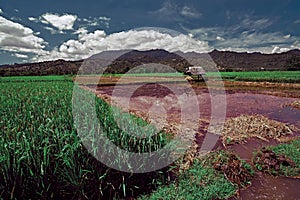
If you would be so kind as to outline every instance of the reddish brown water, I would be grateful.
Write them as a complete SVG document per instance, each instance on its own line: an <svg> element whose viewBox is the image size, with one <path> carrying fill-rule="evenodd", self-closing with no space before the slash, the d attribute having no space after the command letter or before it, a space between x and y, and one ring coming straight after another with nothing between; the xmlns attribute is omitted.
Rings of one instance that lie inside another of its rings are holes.
<svg viewBox="0 0 300 200"><path fill-rule="evenodd" d="M300 179L283 177L276 177L265 174L256 171L252 184L249 188L244 189L240 191L238 196L230 199L252 200L254 199L263 200L267 200L271 199L278 200L300 200ZM271 140L268 142L257 139L249 139L246 144L233 145L228 148L237 154L241 157L241 158L245 160L249 163L251 163L252 156L254 151L264 146L275 145L279 143L277 141Z"/></svg>
<svg viewBox="0 0 300 200"><path fill-rule="evenodd" d="M231 199L251 200L255 199L260 200L299 200L300 198L300 179L292 178L280 177L276 177L268 175L261 173L256 173L256 174L252 184L250 187L244 190L240 191L240 193L238 197L233 198Z"/></svg>
<svg viewBox="0 0 300 200"><path fill-rule="evenodd" d="M250 138L245 144L236 144L228 147L228 149L234 152L239 155L240 158L245 160L249 162L250 163L252 158L253 152L258 149L264 146L276 145L278 142L274 140L265 141L258 139L254 138Z"/></svg>
<svg viewBox="0 0 300 200"><path fill-rule="evenodd" d="M268 92L268 94L262 94L263 92L258 93L254 91L243 91L231 90L226 92L227 107L226 112L226 118L238 116L242 114L260 114L275 120L295 125L300 129L300 109L298 109L288 106L292 102L300 99L300 98L293 98L288 96L295 96L295 92L291 95L287 92L282 96L286 97L275 96ZM256 173L252 186L240 192L239 196L234 198L239 199L249 200L258 199L285 199L287 200L300 199L300 179L280 177L274 177L267 175ZM130 99L130 105L132 109L147 112L152 105L154 100L163 99L165 109L169 109L167 115L172 114L171 119L176 120L176 118L180 117L180 109L176 109L176 107L168 107L168 102L172 102L172 98L174 94L165 88L149 85L146 88L137 90ZM244 159L250 163L253 151L263 146L270 145L275 145L277 141L269 141L269 142L253 139L251 139L245 144L234 145L228 148L239 154L242 159ZM196 87L195 92L198 98L201 117L203 119L210 119L211 111L211 94L205 89ZM113 92L113 87L104 86L98 89L96 93L110 96ZM197 136L196 138L198 145L201 145L201 139L204 136ZM200 125L196 131L205 134ZM219 140L214 148L220 147L222 145ZM124 87L124 96L127 92L126 87ZM159 119L159 114L157 115L153 115ZM122 92L119 94L122 99ZM300 97L300 92L296 96ZM300 135L300 132L296 133Z"/></svg>
<svg viewBox="0 0 300 200"><path fill-rule="evenodd" d="M261 114L279 121L289 123L300 125L300 109L296 109L287 105L294 101L300 100L300 98L295 98L289 97L288 91L285 95L287 97L274 96L270 93L266 91L267 94L260 94L264 92L261 90L259 94L255 91L237 91L231 90L226 92L226 97L227 105L226 117L235 117L244 114ZM132 108L136 107L138 109L149 108L153 102L153 99L165 99L167 96L177 98L174 93L165 87L161 87L155 84L145 85L140 87L134 92L130 98L130 104ZM216 91L213 91L211 95L207 89L199 88L194 88L194 91L197 96L202 119L203 118L209 118L211 114L211 99L214 95L218 95ZM111 96L114 90L114 86L104 86L97 89L97 94L105 94ZM113 95L126 96L127 98L128 88L129 86L123 86L125 87ZM179 88L178 90L181 94L186 92L185 88ZM295 96L294 92L291 96ZM298 95L300 97L300 90Z"/></svg>

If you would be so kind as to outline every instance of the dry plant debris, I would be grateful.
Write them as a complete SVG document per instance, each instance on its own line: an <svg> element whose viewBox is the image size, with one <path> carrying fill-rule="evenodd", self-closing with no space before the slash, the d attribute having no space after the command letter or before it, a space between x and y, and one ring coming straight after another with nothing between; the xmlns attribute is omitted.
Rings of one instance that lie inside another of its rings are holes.
<svg viewBox="0 0 300 200"><path fill-rule="evenodd" d="M262 147L261 152L258 153L254 160L254 164L259 167L262 171L269 173L274 173L274 170L279 172L281 165L295 167L295 162L283 155L277 155L271 150L264 148L263 149Z"/></svg>
<svg viewBox="0 0 300 200"><path fill-rule="evenodd" d="M241 161L235 154L231 153L220 154L224 157L217 159L213 166L217 171L220 171L224 173L224 174L231 182L243 187L249 185L253 177L252 177L251 173L248 168L247 170Z"/></svg>
<svg viewBox="0 0 300 200"><path fill-rule="evenodd" d="M266 141L269 139L273 139L280 140L281 137L292 134L297 129L293 125L289 125L284 123L273 120L261 115L243 115L236 117L227 119L224 125L223 130L222 141L224 146L229 145L227 144L241 143L245 142L247 138L258 138Z"/></svg>
<svg viewBox="0 0 300 200"><path fill-rule="evenodd" d="M298 100L293 102L289 105L298 109L300 109L300 100Z"/></svg>

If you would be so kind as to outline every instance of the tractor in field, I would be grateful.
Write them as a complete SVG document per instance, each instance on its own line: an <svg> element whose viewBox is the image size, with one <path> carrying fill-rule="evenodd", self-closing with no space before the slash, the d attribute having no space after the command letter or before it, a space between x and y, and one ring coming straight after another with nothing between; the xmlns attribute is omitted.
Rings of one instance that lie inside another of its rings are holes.
<svg viewBox="0 0 300 200"><path fill-rule="evenodd" d="M206 72L205 71L202 67L198 66L191 66L193 67L188 67L185 72L186 75L188 75L186 78L186 80L191 81L200 81L204 80L203 78L203 74L204 76ZM197 79L194 77L197 76Z"/></svg>

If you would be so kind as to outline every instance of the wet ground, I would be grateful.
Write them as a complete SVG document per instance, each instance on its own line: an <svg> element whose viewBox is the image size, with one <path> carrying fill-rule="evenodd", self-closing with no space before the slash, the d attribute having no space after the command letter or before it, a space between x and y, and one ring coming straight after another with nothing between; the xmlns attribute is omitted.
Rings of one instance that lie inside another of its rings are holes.
<svg viewBox="0 0 300 200"><path fill-rule="evenodd" d="M296 127L300 128L300 110L289 106L293 101L300 100L300 91L293 90L290 94L288 90L283 90L278 93L275 88L265 90L261 88L258 90L246 88L231 88L226 90L225 96L219 88L215 88L209 91L207 88L199 87L187 88L180 85L176 86L176 91L174 91L174 86L155 84L145 84L138 86L126 85L116 88L113 86L92 87L99 96L115 104L146 119L157 126L161 128L168 124L174 126L184 117L187 117L185 125L181 124L180 128L176 127L178 132L184 130L189 133L190 137L196 138L198 146L204 145L203 138L213 138L214 148L222 146L221 142L216 140L217 136L211 135L208 137L206 126L211 122L212 115L217 118L222 118L222 109L221 104L226 106L224 115L225 118L234 117L244 114L260 114L278 121L295 125ZM237 199L299 199L300 195L300 179L280 177L274 177L264 174L256 173L252 186L244 190L241 190ZM243 159L250 162L254 150L266 145L275 145L277 141L271 141L267 142L256 139L251 139L245 144L234 145L229 148L235 152ZM195 105L190 104L195 96L199 107L195 109ZM181 107L183 98L184 102L184 108L186 113L182 113ZM221 110L220 113L213 113L212 109ZM218 101L212 100L217 96L222 96ZM199 108L200 116L193 114ZM300 131L294 135L300 135Z"/></svg>

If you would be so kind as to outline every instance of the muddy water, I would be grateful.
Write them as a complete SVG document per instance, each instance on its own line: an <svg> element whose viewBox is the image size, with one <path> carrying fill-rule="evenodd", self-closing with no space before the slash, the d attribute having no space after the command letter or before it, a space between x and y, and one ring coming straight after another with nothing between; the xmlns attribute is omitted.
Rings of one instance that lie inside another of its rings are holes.
<svg viewBox="0 0 300 200"><path fill-rule="evenodd" d="M234 117L241 114L261 114L278 121L295 124L299 124L300 120L300 110L287 105L294 101L299 100L299 98L282 97L269 95L265 94L260 94L248 92L237 92L235 93L227 94L227 117Z"/></svg>
<svg viewBox="0 0 300 200"><path fill-rule="evenodd" d="M300 109L296 109L287 105L299 99L300 93L295 96L295 91L290 96L287 91L282 97L273 95L269 91L264 92L232 90L226 92L226 118L238 116L242 114L260 114L275 120L295 125L300 129ZM244 190L241 190L239 196L234 198L247 200L260 199L285 199L289 200L296 199L300 199L300 179L278 177L274 177L258 173L255 176L252 186ZM167 110L166 114L168 119L175 122L180 116L180 110L176 106L176 96L168 89L149 84L147 87L138 89L130 99L130 105L131 109L141 111L147 113L153 102L159 100L163 101L163 107L160 108ZM251 162L252 152L261 147L267 145L275 145L277 141L264 141L251 139L245 144L231 146L230 149L237 153L243 159L249 162ZM201 118L209 121L211 114L211 97L216 94L210 94L207 89L199 88L194 88L199 104ZM98 94L112 95L114 88L105 86L97 89ZM201 138L206 134L199 124L199 127L193 128L200 134L196 137L198 145L201 145ZM161 113L152 113L156 121L164 121L160 119ZM223 145L218 141L215 147ZM124 87L124 96L128 90ZM122 98L122 92L119 92L120 98ZM182 93L186 92L183 88ZM299 98L293 98L297 96ZM190 126L188 123L186 126ZM300 135L300 132L296 133Z"/></svg>
<svg viewBox="0 0 300 200"><path fill-rule="evenodd" d="M236 144L228 147L228 149L234 152L239 155L240 158L246 160L247 162L251 162L252 156L254 151L265 146L275 145L278 144L278 141L273 140L265 141L254 138L252 138L248 140L247 143L243 144Z"/></svg>
<svg viewBox="0 0 300 200"><path fill-rule="evenodd" d="M226 92L227 109L226 113L226 117L235 117L244 114L261 114L279 121L289 123L300 125L300 110L287 105L294 101L300 100L300 98L274 96L270 94L263 94L252 91L235 91L231 90ZM160 87L154 84L150 85L145 85L137 89L130 98L130 104L132 108L139 110L151 107L154 100L165 101L164 103L174 103L171 101L167 101L168 98L172 100L177 99L176 95L172 91L165 87ZM194 91L198 98L199 107L202 118L210 118L212 105L211 104L211 98L218 94L215 90L209 93L207 89L199 88L194 88ZM100 94L112 95L114 90L114 86L104 86L97 89L97 93ZM122 96L127 96L128 88L129 87L126 86L117 93L122 99ZM187 93L184 87L177 90L182 94ZM288 93L284 96L289 96ZM181 110L177 109L178 113ZM300 97L300 90L299 95Z"/></svg>
<svg viewBox="0 0 300 200"><path fill-rule="evenodd" d="M244 189L240 191L238 196L230 199L252 200L254 199L263 200L267 200L271 199L278 200L296 200L300 199L300 179L283 177L276 177L261 173L257 172L254 177L252 184L249 188ZM273 139L268 142L257 139L249 139L246 144L233 145L228 148L237 154L243 159L249 163L251 163L252 156L254 151L264 146L275 145L279 143Z"/></svg>
<svg viewBox="0 0 300 200"><path fill-rule="evenodd" d="M239 197L233 198L231 199L251 200L255 199L260 200L299 200L300 198L300 179L293 178L279 177L275 177L261 173L258 172L255 176L252 186L251 186L245 190L240 192Z"/></svg>

